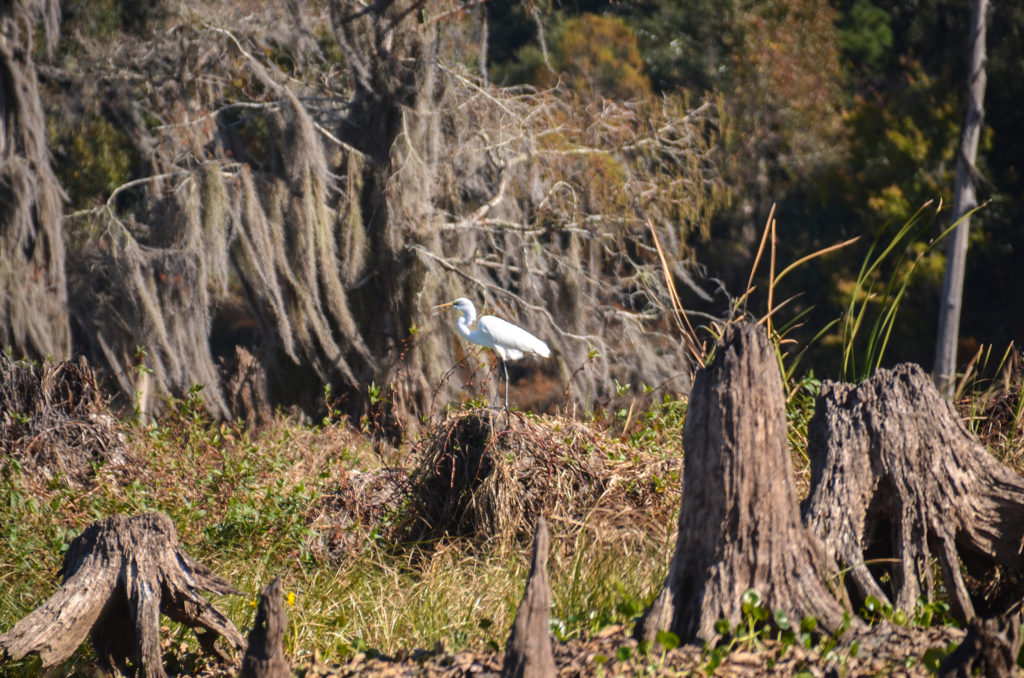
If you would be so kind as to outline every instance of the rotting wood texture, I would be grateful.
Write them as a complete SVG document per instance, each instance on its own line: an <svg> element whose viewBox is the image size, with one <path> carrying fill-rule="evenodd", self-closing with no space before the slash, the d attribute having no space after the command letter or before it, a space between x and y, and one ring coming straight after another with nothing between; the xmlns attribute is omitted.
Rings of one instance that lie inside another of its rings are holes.
<svg viewBox="0 0 1024 678"><path fill-rule="evenodd" d="M538 521L535 535L532 565L524 596L519 606L507 644L502 674L506 678L546 678L556 675L552 644L549 628L550 598L547 571L547 561L550 549L550 540L546 521L542 516Z"/></svg>
<svg viewBox="0 0 1024 678"><path fill-rule="evenodd" d="M242 666L241 678L286 678L293 675L285 655L282 641L287 625L287 621L283 608L282 584L279 576L265 587L261 595L253 628L249 634L248 645Z"/></svg>
<svg viewBox="0 0 1024 678"><path fill-rule="evenodd" d="M937 673L939 678L968 678L979 673L989 678L1017 675L1017 662L1018 652L1021 645L1021 624L1018 612L1004 618L973 619L969 624L967 634L957 649L943 660Z"/></svg>
<svg viewBox="0 0 1024 678"><path fill-rule="evenodd" d="M235 650L245 649L244 639L232 622L199 594L201 590L223 595L242 593L189 556L181 547L172 521L163 513L149 513L132 517L114 516L90 525L70 543L61 572L63 584L50 598L0 637L0 651L15 660L37 652L44 667L54 666L71 656L88 635L92 641L99 664L108 674L115 669L126 675L138 674L152 678L165 676L160 649L160 613L194 629L204 651L226 660L230 658L214 644L222 635Z"/></svg>
<svg viewBox="0 0 1024 678"><path fill-rule="evenodd" d="M933 560L937 558L952 611L963 622L979 613L999 614L1021 597L1024 532L1024 478L993 458L963 424L950 403L943 399L927 375L916 365L908 364L881 370L859 385L824 382L808 432L808 454L811 464L811 492L802 509L807 526L824 540L827 549L848 571L845 578L855 598L875 597L911 612L920 596L936 599ZM977 583L972 597L960 567Z"/></svg>
<svg viewBox="0 0 1024 678"><path fill-rule="evenodd" d="M714 623L723 617L734 624L740 620L742 594L751 587L758 590L769 609L785 611L792 620L814 615L823 629L833 633L843 626L845 608L836 572L826 559L822 544L801 524L788 449L784 395L776 357L762 327L746 322L727 327L712 362L696 374L683 432L686 459L676 547L664 588L637 626L637 638L655 641L658 630L671 630L684 642L714 637Z"/></svg>

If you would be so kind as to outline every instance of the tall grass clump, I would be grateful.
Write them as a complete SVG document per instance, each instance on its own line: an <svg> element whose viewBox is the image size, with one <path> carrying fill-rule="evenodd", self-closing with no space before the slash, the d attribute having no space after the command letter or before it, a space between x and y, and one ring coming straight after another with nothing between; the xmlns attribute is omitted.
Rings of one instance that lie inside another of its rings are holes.
<svg viewBox="0 0 1024 678"><path fill-rule="evenodd" d="M941 200L934 211L929 209L934 201L929 201L920 207L910 219L897 229L887 242L883 241L884 230L870 247L862 263L850 294L847 309L841 319L842 343L843 350L841 376L846 381L862 381L882 365L900 315L902 303L919 267L936 245L946 237L957 225L980 207L963 216L935 237L922 243L922 238L942 209ZM887 278L880 275L888 268L891 272Z"/></svg>

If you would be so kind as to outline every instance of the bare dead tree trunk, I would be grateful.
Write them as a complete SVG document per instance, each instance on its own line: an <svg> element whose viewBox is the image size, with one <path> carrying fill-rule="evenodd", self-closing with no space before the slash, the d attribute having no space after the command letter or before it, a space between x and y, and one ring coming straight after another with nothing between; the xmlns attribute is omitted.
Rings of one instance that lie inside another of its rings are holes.
<svg viewBox="0 0 1024 678"><path fill-rule="evenodd" d="M242 593L183 551L171 520L162 513L150 513L128 518L118 515L93 524L71 542L62 566L63 585L44 603L0 637L0 651L15 659L37 652L44 667L54 666L70 657L88 635L91 639L100 665L108 672L116 669L128 676L130 661L143 676L165 677L160 646L160 614L194 629L204 651L227 661L230 657L214 645L221 635L237 651L245 648L245 640L230 620L200 595L201 590L223 595Z"/></svg>
<svg viewBox="0 0 1024 678"><path fill-rule="evenodd" d="M550 538L546 522L543 517L538 520L534 543L534 553L528 582L507 643L502 675L508 678L538 678L556 675L549 624L550 610L550 594L547 572L547 561L550 549Z"/></svg>
<svg viewBox="0 0 1024 678"><path fill-rule="evenodd" d="M287 678L293 675L285 655L282 641L287 625L287 621L283 608L282 583L278 576L262 592L253 626L248 639L248 647L243 661L241 674L242 678Z"/></svg>
<svg viewBox="0 0 1024 678"><path fill-rule="evenodd" d="M935 383L946 398L952 397L956 373L956 360L970 219L966 214L977 206L974 182L976 173L975 161L984 115L983 102L986 84L986 27L991 6L988 0L974 0L970 32L970 62L968 74L968 98L957 163L952 216L954 222L962 218L947 245L947 261L942 291L934 370Z"/></svg>
<svg viewBox="0 0 1024 678"><path fill-rule="evenodd" d="M479 4L480 18L480 43L479 47L480 53L480 64L479 68L481 80L485 86L489 83L488 62L489 36L489 25L486 1Z"/></svg>
<svg viewBox="0 0 1024 678"><path fill-rule="evenodd" d="M846 579L859 599L872 595L911 612L919 596L935 599L938 588L933 576L933 561L938 560L952 609L962 622L974 617L984 594L989 613L1002 612L1023 593L1024 556L1019 549L1024 537L1024 478L994 459L964 427L951 404L942 398L922 368L908 363L891 370L881 370L859 386L825 381L808 429L808 454L811 464L811 492L802 509L806 524L823 539L830 554L847 569ZM999 583L999 589L970 593L962 572L979 583ZM896 561L869 566L867 560Z"/></svg>
<svg viewBox="0 0 1024 678"><path fill-rule="evenodd" d="M637 638L655 640L658 630L671 630L685 641L713 638L715 622L723 617L734 624L740 620L742 595L748 588L758 589L769 609L783 609L792 620L814 615L829 633L842 627L847 609L836 572L817 537L804 528L800 520L787 445L783 387L776 357L763 328L750 323L728 326L715 351L715 359L695 376L683 433L686 456L677 543L664 589L637 625Z"/></svg>

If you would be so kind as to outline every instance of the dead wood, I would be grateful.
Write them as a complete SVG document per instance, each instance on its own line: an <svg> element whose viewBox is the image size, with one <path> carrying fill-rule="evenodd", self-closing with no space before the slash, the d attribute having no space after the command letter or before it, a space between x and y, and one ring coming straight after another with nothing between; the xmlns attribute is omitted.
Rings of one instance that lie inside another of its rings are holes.
<svg viewBox="0 0 1024 678"><path fill-rule="evenodd" d="M939 594L933 564L937 559L953 613L963 622L979 613L1000 614L1022 595L1021 575L1024 564L1020 546L1024 537L1024 479L992 457L963 425L951 404L942 398L926 374L916 365L907 364L880 371L858 386L825 381L808 429L808 454L811 465L811 492L802 509L807 526L824 539L827 549L848 571L846 579L855 597L874 596L910 612L921 595L933 600ZM978 583L969 586L962 572Z"/></svg>
<svg viewBox="0 0 1024 678"><path fill-rule="evenodd" d="M292 675L291 669L285 655L282 640L288 622L283 609L282 583L278 576L262 592L253 627L248 638L248 647L243 661L241 674L242 678L286 678Z"/></svg>
<svg viewBox="0 0 1024 678"><path fill-rule="evenodd" d="M749 323L728 326L710 364L696 374L683 433L683 445L686 454L676 547L664 588L637 626L637 638L655 641L658 630L671 630L684 641L713 638L715 622L723 617L735 625L740 619L742 594L749 588L757 589L769 610L784 610L791 620L813 615L830 634L843 626L847 605L836 598L841 592L835 572L819 541L800 521L788 449L783 387L776 357L763 328Z"/></svg>
<svg viewBox="0 0 1024 678"><path fill-rule="evenodd" d="M230 411L239 417L245 420L247 428L251 430L259 430L270 424L273 418L273 409L270 404L267 386L267 375L264 367L254 355L242 346L236 346L234 359L228 370L227 393Z"/></svg>
<svg viewBox="0 0 1024 678"><path fill-rule="evenodd" d="M204 651L225 660L230 657L214 645L218 637L223 636L236 651L246 647L242 636L229 619L200 595L201 590L224 595L242 593L191 557L181 548L172 521L162 513L149 513L132 517L114 516L90 525L69 545L61 571L64 583L50 598L0 637L0 651L17 660L31 653L38 653L44 667L56 665L72 655L88 634L102 669L129 674L129 661L143 676L166 676L161 660L160 639L160 613L194 629Z"/></svg>
<svg viewBox="0 0 1024 678"><path fill-rule="evenodd" d="M1018 651L1021 645L1020 618L1016 613L1005 618L974 619L969 623L967 634L958 648L943 660L938 671L939 678L968 678L979 673L990 678L1016 675Z"/></svg>
<svg viewBox="0 0 1024 678"><path fill-rule="evenodd" d="M549 624L550 608L550 594L547 572L547 561L550 549L550 539L546 522L542 516L537 523L534 545L534 553L528 582L507 643L502 675L508 678L536 678L556 675Z"/></svg>

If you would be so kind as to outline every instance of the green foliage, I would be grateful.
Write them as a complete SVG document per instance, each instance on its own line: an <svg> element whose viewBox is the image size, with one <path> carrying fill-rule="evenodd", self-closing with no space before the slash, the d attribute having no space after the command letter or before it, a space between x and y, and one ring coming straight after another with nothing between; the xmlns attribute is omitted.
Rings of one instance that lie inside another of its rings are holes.
<svg viewBox="0 0 1024 678"><path fill-rule="evenodd" d="M841 322L843 355L842 372L844 380L857 381L867 378L874 370L883 365L884 358L898 320L902 318L902 305L920 264L929 260L929 252L952 230L952 225L932 240L922 243L922 234L933 227L934 214L926 203L895 232L884 248L875 256L875 251L883 244L878 239L870 247L848 296L848 306Z"/></svg>
<svg viewBox="0 0 1024 678"><path fill-rule="evenodd" d="M279 419L257 437L231 424L213 422L204 412L201 389L195 388L183 397L168 401L170 413L156 425L124 430L137 462L137 478L123 486L105 477L86 493L65 487L58 478L47 488L34 489L15 462L7 465L0 477L0 568L6 582L0 595L0 629L7 629L54 591L53 575L68 544L88 523L112 514L159 510L171 516L187 552L249 595L223 597L216 602L240 629L252 624L257 594L274 575L284 578L289 629L285 642L290 654L317 651L325 661L339 661L359 652L391 652L441 643L448 649L503 647L529 567L527 549L483 545L473 550L450 544L431 552L403 548L379 538L356 539L342 560L327 558L321 547L322 523L333 512L339 486L346 484L352 469L368 470L381 463L369 439L337 425L301 426ZM574 543L553 551L551 571L553 631L565 638L589 635L611 624L628 624L651 602L666 574L672 544L655 539L624 558L618 546L612 547L589 528L578 532ZM173 647L199 652L193 636L172 625ZM88 665L87 650L70 661L74 670ZM6 663L4 670L33 676L33 665L18 668Z"/></svg>
<svg viewBox="0 0 1024 678"><path fill-rule="evenodd" d="M74 32L98 41L108 41L117 38L120 31L138 31L166 14L163 0L66 0L61 3L62 17L62 29L66 32Z"/></svg>
<svg viewBox="0 0 1024 678"><path fill-rule="evenodd" d="M671 553L671 543L650 543L633 554L644 565L623 569L620 554L600 548L599 534L582 532L575 539L570 562L563 568L551 567L552 605L551 630L559 641L589 636L612 624L629 624L649 605L660 589L668 570L668 557Z"/></svg>
<svg viewBox="0 0 1024 678"><path fill-rule="evenodd" d="M650 83L644 72L644 64L633 29L621 18L610 16L585 13L579 16L566 18L556 23L550 34L550 66L544 62L542 50L535 44L523 45L516 54L516 63L509 66L502 74L514 82L523 82L551 87L559 78L564 78L569 87L584 97L603 97L617 99L633 99L645 97L650 93Z"/></svg>
<svg viewBox="0 0 1024 678"><path fill-rule="evenodd" d="M925 651L922 657L922 663L930 673L937 674L942 661L959 646L955 643L950 643L944 648L930 648Z"/></svg>
<svg viewBox="0 0 1024 678"><path fill-rule="evenodd" d="M719 2L712 0L631 0L626 3L629 20L636 30L654 89L659 92L672 91L680 88L692 90L698 93L720 89L729 79L735 66L734 52L742 43L742 33L736 23L736 15L739 10L738 3L734 0Z"/></svg>
<svg viewBox="0 0 1024 678"><path fill-rule="evenodd" d="M925 628L935 625L950 625L955 624L955 620L951 615L948 603L941 601L930 601L922 596L917 599L913 610L909 614L905 610L894 608L889 602L881 600L874 596L869 595L865 600L859 612L860 617L870 624L885 620L900 626L910 626Z"/></svg>
<svg viewBox="0 0 1024 678"><path fill-rule="evenodd" d="M854 68L869 72L875 72L889 56L893 41L893 34L888 13L868 0L855 0L849 10L840 19L840 38L844 56L852 62Z"/></svg>
<svg viewBox="0 0 1024 678"><path fill-rule="evenodd" d="M570 87L581 94L618 99L630 99L644 97L650 93L650 83L644 72L644 63L639 50L635 33L622 18L587 14L565 20L560 26L552 50L555 63L567 75Z"/></svg>
<svg viewBox="0 0 1024 678"><path fill-rule="evenodd" d="M809 467L809 460L807 456L807 427L814 414L814 406L821 389L821 381L811 372L796 380L787 380L787 388L789 392L786 409L787 419L787 438L792 458L799 461L795 470L798 474L806 471Z"/></svg>
<svg viewBox="0 0 1024 678"><path fill-rule="evenodd" d="M724 157L729 166L729 180L748 214L765 214L771 201L779 203L791 235L782 246L800 254L863 232L877 235L877 223L906 223L921 203L938 197L949 203L961 119L969 1L883 2L854 0L826 3L711 3L698 0L633 0L619 10L636 29L654 89L711 90L723 100ZM1024 11L1014 7L1001 10L990 28L986 125L978 167L986 178L979 191L1020 195L1021 172L1001 173L998 188L987 165L991 157L1001 168L1016 167L1022 128L1019 107L1011 103L1013 75L1020 71L1020 38L1024 31ZM1022 325L991 306L995 288L1005 300L1022 270L1002 257L1019 249L1019 235L993 223L1014 224L1022 202L1011 197L974 221L964 312L964 333L980 328L1003 345L1020 334ZM934 300L941 280L941 256L934 252L918 263L918 275L893 336L899 349L890 359L930 363L936 311ZM798 287L804 294L793 310L816 311L794 336L803 344L846 304L823 292L849 286L858 271L855 253L839 254L839 264L801 273ZM736 278L756 244L742 239L750 217L719 209L710 243L696 245L698 259L726 278ZM816 370L837 377L836 366L815 349L807 355Z"/></svg>
<svg viewBox="0 0 1024 678"><path fill-rule="evenodd" d="M96 112L84 116L65 127L59 126L56 118L49 118L48 123L49 147L54 150L54 170L62 187L68 195L71 209L79 209L103 202L116 187L130 180L137 170L139 162L138 154L127 135L109 120Z"/></svg>
<svg viewBox="0 0 1024 678"><path fill-rule="evenodd" d="M631 429L629 440L631 447L652 452L663 448L670 439L681 440L682 430L687 409L688 399L665 393L660 400L655 400L637 416L637 426ZM616 416L620 419L625 419L629 412L620 411Z"/></svg>
<svg viewBox="0 0 1024 678"><path fill-rule="evenodd" d="M764 604L763 598L757 589L750 588L741 595L741 619L734 625L727 619L719 619L713 627L719 637L717 641L705 643L702 656L704 662L702 669L706 675L712 675L728 655L737 650L750 651L759 650L766 639L773 638L778 642L777 657L783 654L798 641L809 649L818 621L812 617L806 617L796 629L783 610L770 611Z"/></svg>
<svg viewBox="0 0 1024 678"><path fill-rule="evenodd" d="M846 199L859 206L860 217L864 222L906 221L913 213L915 206L932 199L941 198L947 203L951 200L955 155L962 115L956 96L952 96L947 83L929 76L915 60L905 59L901 76L902 86L883 97L858 97L845 119L846 128L856 143L850 146L848 160L836 169L844 175L842 183L846 188Z"/></svg>
<svg viewBox="0 0 1024 678"><path fill-rule="evenodd" d="M926 628L935 624L948 625L955 623L955 619L951 616L949 604L943 601L931 601L922 596L915 603L915 607L911 617L912 623L916 626Z"/></svg>

